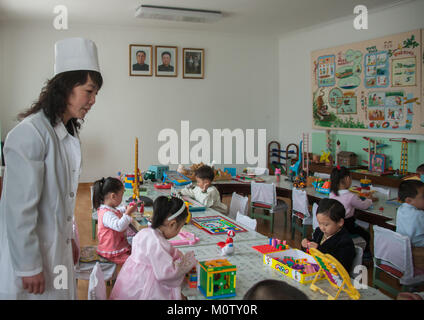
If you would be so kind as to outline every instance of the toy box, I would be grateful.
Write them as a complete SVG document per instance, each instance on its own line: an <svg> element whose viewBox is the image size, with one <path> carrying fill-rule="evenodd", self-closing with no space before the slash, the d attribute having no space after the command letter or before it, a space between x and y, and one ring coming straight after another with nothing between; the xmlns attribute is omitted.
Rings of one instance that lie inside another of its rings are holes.
<svg viewBox="0 0 424 320"><path fill-rule="evenodd" d="M174 185L181 186L187 185L192 183L191 179L188 178L182 174L176 171L167 171L163 173L163 182L168 181L172 182Z"/></svg>
<svg viewBox="0 0 424 320"><path fill-rule="evenodd" d="M198 288L207 299L213 299L231 297L236 295L236 273L237 267L233 265L226 259L217 259L213 260L203 261L199 262L199 284Z"/></svg>
<svg viewBox="0 0 424 320"><path fill-rule="evenodd" d="M289 249L281 251L273 252L266 254L264 254L263 259L265 265L269 265L271 268L275 269L282 274L299 282L303 284L311 283L314 279L319 270L319 266L317 264L315 260L311 255L307 254L300 250L296 249ZM302 265L305 266L303 270L298 267ZM319 280L326 278L322 275Z"/></svg>

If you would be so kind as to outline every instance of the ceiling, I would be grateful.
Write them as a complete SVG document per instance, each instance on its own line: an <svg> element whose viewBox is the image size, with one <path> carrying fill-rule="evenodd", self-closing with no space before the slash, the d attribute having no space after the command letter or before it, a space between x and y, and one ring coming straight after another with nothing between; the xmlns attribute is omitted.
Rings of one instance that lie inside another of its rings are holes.
<svg viewBox="0 0 424 320"><path fill-rule="evenodd" d="M0 21L41 21L52 23L55 16L53 9L56 5L66 5L68 12L68 24L70 28L75 24L95 24L144 27L153 28L166 28L218 32L277 35L347 17L354 19L353 8L359 4L366 5L370 12L407 2L412 0L273 0L0 0ZM181 22L135 18L134 13L136 8L142 4L211 10L223 11L224 16L221 20L211 23L203 23Z"/></svg>

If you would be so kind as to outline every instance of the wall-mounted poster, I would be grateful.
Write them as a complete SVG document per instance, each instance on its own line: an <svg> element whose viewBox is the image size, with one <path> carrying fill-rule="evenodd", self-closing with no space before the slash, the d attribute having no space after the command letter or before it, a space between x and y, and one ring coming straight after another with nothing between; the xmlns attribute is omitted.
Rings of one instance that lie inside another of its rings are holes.
<svg viewBox="0 0 424 320"><path fill-rule="evenodd" d="M415 134L424 134L423 84L424 80L423 68L416 66L424 63L422 36L423 30L414 30L408 32L316 51L311 53L312 77L312 97L313 129L334 129L360 131L393 132L401 132Z"/></svg>
<svg viewBox="0 0 424 320"><path fill-rule="evenodd" d="M416 86L416 57L406 57L408 58L393 59L392 68L392 86Z"/></svg>
<svg viewBox="0 0 424 320"><path fill-rule="evenodd" d="M318 58L317 68L318 70L318 75L317 73L318 81L318 86L321 87L333 86L335 83L335 57L334 55L331 55L327 56L323 56Z"/></svg>

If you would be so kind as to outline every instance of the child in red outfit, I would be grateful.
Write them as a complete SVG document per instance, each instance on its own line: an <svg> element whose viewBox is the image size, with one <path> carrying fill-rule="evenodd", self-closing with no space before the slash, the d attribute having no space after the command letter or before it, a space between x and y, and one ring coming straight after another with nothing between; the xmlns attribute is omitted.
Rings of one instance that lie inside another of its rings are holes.
<svg viewBox="0 0 424 320"><path fill-rule="evenodd" d="M126 207L117 207L121 204L124 191L124 186L120 180L116 178L109 177L106 179L102 178L94 183L93 194L93 205L98 213L98 237L99 241L97 249L97 253L101 256L119 265L123 265L126 260L130 255L131 251L131 247L126 238L126 232L131 221L131 213L135 212L137 208L137 204L131 204Z"/></svg>

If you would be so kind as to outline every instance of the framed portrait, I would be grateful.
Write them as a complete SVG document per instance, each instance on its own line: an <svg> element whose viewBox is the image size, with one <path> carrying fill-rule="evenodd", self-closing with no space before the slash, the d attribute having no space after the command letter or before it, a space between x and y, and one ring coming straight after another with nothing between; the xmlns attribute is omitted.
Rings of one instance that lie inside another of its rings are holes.
<svg viewBox="0 0 424 320"><path fill-rule="evenodd" d="M129 44L129 76L152 76L153 72L152 70L153 66L152 61L153 63L153 52L152 45L147 45Z"/></svg>
<svg viewBox="0 0 424 320"><path fill-rule="evenodd" d="M178 60L177 54L178 56L177 47L175 46L155 46L155 75L159 77L177 77L177 64Z"/></svg>
<svg viewBox="0 0 424 320"><path fill-rule="evenodd" d="M204 79L204 66L205 62L204 53L204 49L183 48L183 78L200 79Z"/></svg>

